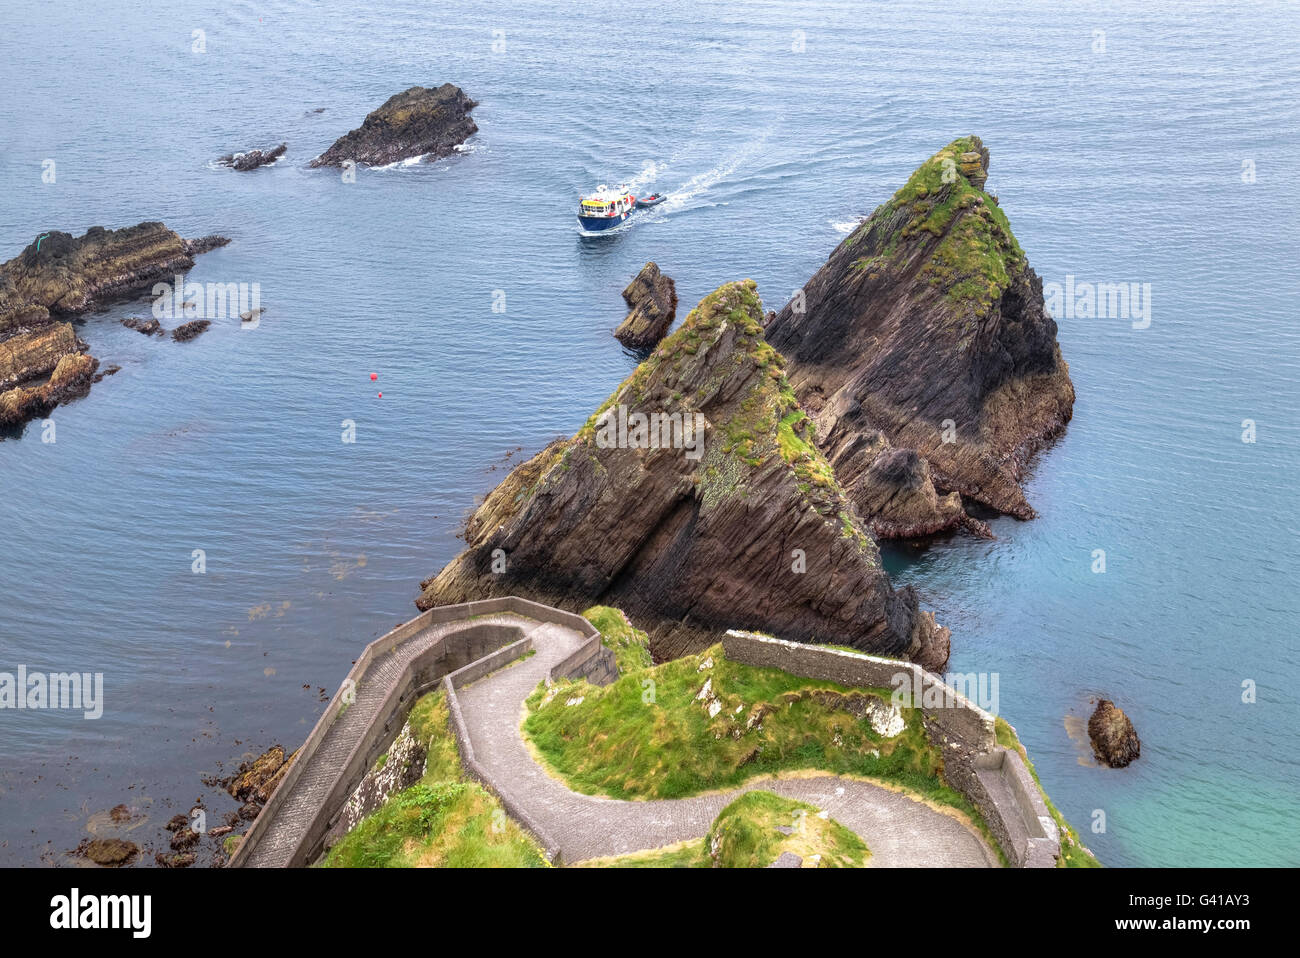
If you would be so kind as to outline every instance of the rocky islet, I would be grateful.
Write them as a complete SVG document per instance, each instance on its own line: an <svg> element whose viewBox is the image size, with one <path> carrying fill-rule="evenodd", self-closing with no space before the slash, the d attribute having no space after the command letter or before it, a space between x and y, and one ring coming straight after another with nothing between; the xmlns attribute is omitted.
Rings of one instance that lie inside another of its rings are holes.
<svg viewBox="0 0 1300 958"><path fill-rule="evenodd" d="M158 222L151 221L116 230L94 227L79 238L57 230L41 234L16 257L0 265L0 426L14 426L48 413L55 405L87 395L99 364L77 334L72 320L118 299L133 296L194 266L194 256L230 242L219 235L188 241ZM147 333L161 332L155 324L145 321L132 327Z"/></svg>

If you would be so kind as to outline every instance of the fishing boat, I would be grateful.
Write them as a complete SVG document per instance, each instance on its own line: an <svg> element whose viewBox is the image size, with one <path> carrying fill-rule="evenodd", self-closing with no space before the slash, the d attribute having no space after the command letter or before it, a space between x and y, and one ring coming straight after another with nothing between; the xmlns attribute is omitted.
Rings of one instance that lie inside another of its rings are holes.
<svg viewBox="0 0 1300 958"><path fill-rule="evenodd" d="M591 232L608 230L622 224L638 209L636 198L625 185L612 189L601 183L594 192L580 197L577 215L583 229Z"/></svg>
<svg viewBox="0 0 1300 958"><path fill-rule="evenodd" d="M638 199L625 185L612 189L602 184L592 193L580 197L577 217L583 229L590 232L606 231L620 225L638 210L649 208L661 203L666 197L656 193Z"/></svg>

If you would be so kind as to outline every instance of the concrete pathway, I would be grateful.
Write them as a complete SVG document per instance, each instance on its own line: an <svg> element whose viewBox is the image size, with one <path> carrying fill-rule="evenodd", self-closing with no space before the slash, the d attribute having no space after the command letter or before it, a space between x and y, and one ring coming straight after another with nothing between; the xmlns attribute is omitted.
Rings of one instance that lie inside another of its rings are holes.
<svg viewBox="0 0 1300 958"><path fill-rule="evenodd" d="M980 836L952 817L904 795L874 784L826 775L805 778L763 779L724 793L673 800L625 801L575 793L538 766L522 740L519 725L523 702L556 663L576 649L584 638L560 625L545 624L531 630L535 654L456 692L477 761L503 783L559 846L562 860L568 863L655 848L704 836L719 811L743 791L762 789L811 804L859 835L872 851L872 867L925 866L996 867L998 860Z"/></svg>

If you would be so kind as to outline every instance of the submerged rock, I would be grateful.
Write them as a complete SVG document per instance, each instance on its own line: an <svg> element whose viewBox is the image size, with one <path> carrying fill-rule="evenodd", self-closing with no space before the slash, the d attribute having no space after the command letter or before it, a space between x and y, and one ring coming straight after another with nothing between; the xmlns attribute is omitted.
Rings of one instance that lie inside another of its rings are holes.
<svg viewBox="0 0 1300 958"><path fill-rule="evenodd" d="M767 339L788 357L790 382L816 423L818 443L874 533L883 537L923 535L962 525L985 535L984 525L967 519L963 506L974 503L1027 520L1035 515L1018 484L1029 456L1064 429L1071 416L1075 393L1056 340L1057 326L1045 310L1041 283L1011 232L1006 216L983 190L988 168L988 149L974 136L955 141L925 162L899 191L842 243L796 297L768 321Z"/></svg>
<svg viewBox="0 0 1300 958"><path fill-rule="evenodd" d="M290 770L297 755L297 751L289 755L272 775L256 787L253 793L253 798L259 803L264 804L269 801L277 788Z"/></svg>
<svg viewBox="0 0 1300 958"><path fill-rule="evenodd" d="M920 610L912 588L893 590L873 540L866 532L823 455L805 437L805 416L783 374L784 360L762 337L760 303L753 281L728 283L705 298L574 437L557 441L510 473L467 522L466 550L423 586L419 608L497 595L521 594L576 611L597 603L621 608L649 633L651 648L661 660L710 645L727 628L759 629L791 640L833 642L942 667L947 658L949 632Z"/></svg>
<svg viewBox="0 0 1300 958"><path fill-rule="evenodd" d="M211 320L194 320L183 324L172 330L171 336L174 341L185 342L195 339L211 326Z"/></svg>
<svg viewBox="0 0 1300 958"><path fill-rule="evenodd" d="M287 149L287 143L282 143L278 146L269 150L263 150L255 149L226 155L218 159L218 163L239 171L249 171L273 162L285 153Z"/></svg>
<svg viewBox="0 0 1300 958"><path fill-rule="evenodd" d="M41 234L18 256L0 265L0 426L16 424L46 414L58 404L88 393L98 363L65 318L87 313L119 297L133 295L194 266L193 256L230 241L218 235L187 241L157 221L116 230L93 227L80 238L56 231Z"/></svg>
<svg viewBox="0 0 1300 958"><path fill-rule="evenodd" d="M162 327L159 321L155 318L151 318L147 320L139 317L131 317L120 321L123 326L137 331L147 335L165 335L167 331Z"/></svg>
<svg viewBox="0 0 1300 958"><path fill-rule="evenodd" d="M330 148L309 163L312 167L341 166L347 161L379 166L418 156L431 160L448 155L479 129L468 114L478 105L454 84L447 83L437 88L414 86L392 97L365 118L361 126L340 137Z"/></svg>
<svg viewBox="0 0 1300 958"><path fill-rule="evenodd" d="M654 262L648 262L622 293L630 312L613 334L627 349L646 350L653 348L668 332L674 320L678 299L673 280L662 274Z"/></svg>
<svg viewBox="0 0 1300 958"><path fill-rule="evenodd" d="M1094 752L1100 761L1113 768L1125 767L1140 756L1140 741L1132 723L1125 713L1108 700L1101 698L1088 723L1088 731Z"/></svg>
<svg viewBox="0 0 1300 958"><path fill-rule="evenodd" d="M105 867L120 867L131 863L138 857L139 849L133 842L115 838L89 840L79 847L78 851L91 861Z"/></svg>

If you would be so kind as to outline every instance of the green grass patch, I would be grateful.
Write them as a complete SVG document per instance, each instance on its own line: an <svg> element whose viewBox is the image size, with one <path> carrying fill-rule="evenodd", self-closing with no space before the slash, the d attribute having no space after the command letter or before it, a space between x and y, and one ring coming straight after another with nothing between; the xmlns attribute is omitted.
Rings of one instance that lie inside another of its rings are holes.
<svg viewBox="0 0 1300 958"><path fill-rule="evenodd" d="M418 783L396 794L358 824L330 849L321 863L322 867L546 867L545 855L528 834L506 816L496 798L475 782L465 781L456 743L448 725L449 714L444 692L439 690L420 697L407 717L414 737L426 746L426 770Z"/></svg>
<svg viewBox="0 0 1300 958"><path fill-rule="evenodd" d="M853 242L866 242L870 249L851 265L871 275L899 269L912 257L919 243L932 243L921 275L952 303L969 306L977 314L990 308L1009 283L1009 268L1023 264L1025 257L1006 216L989 194L976 187L962 171L961 154L977 149L973 137L963 137L953 141L923 163L887 202L878 208L857 231Z"/></svg>
<svg viewBox="0 0 1300 958"><path fill-rule="evenodd" d="M676 798L736 786L757 775L809 769L888 780L931 800L960 809L979 820L970 802L943 782L941 753L927 739L919 709L902 709L903 731L888 739L872 729L869 710L887 705L892 689L851 689L774 670L755 668L725 659L720 644L702 653L667 662L600 688L584 682L561 683L549 690L540 688L529 698L524 730L540 754L576 791L622 798ZM709 695L718 703L710 717ZM699 698L707 680L711 692Z"/></svg>
<svg viewBox="0 0 1300 958"><path fill-rule="evenodd" d="M594 606L581 613L602 635L602 644L614 651L620 676L648 668L653 665L646 633L634 627L621 610L606 606Z"/></svg>

